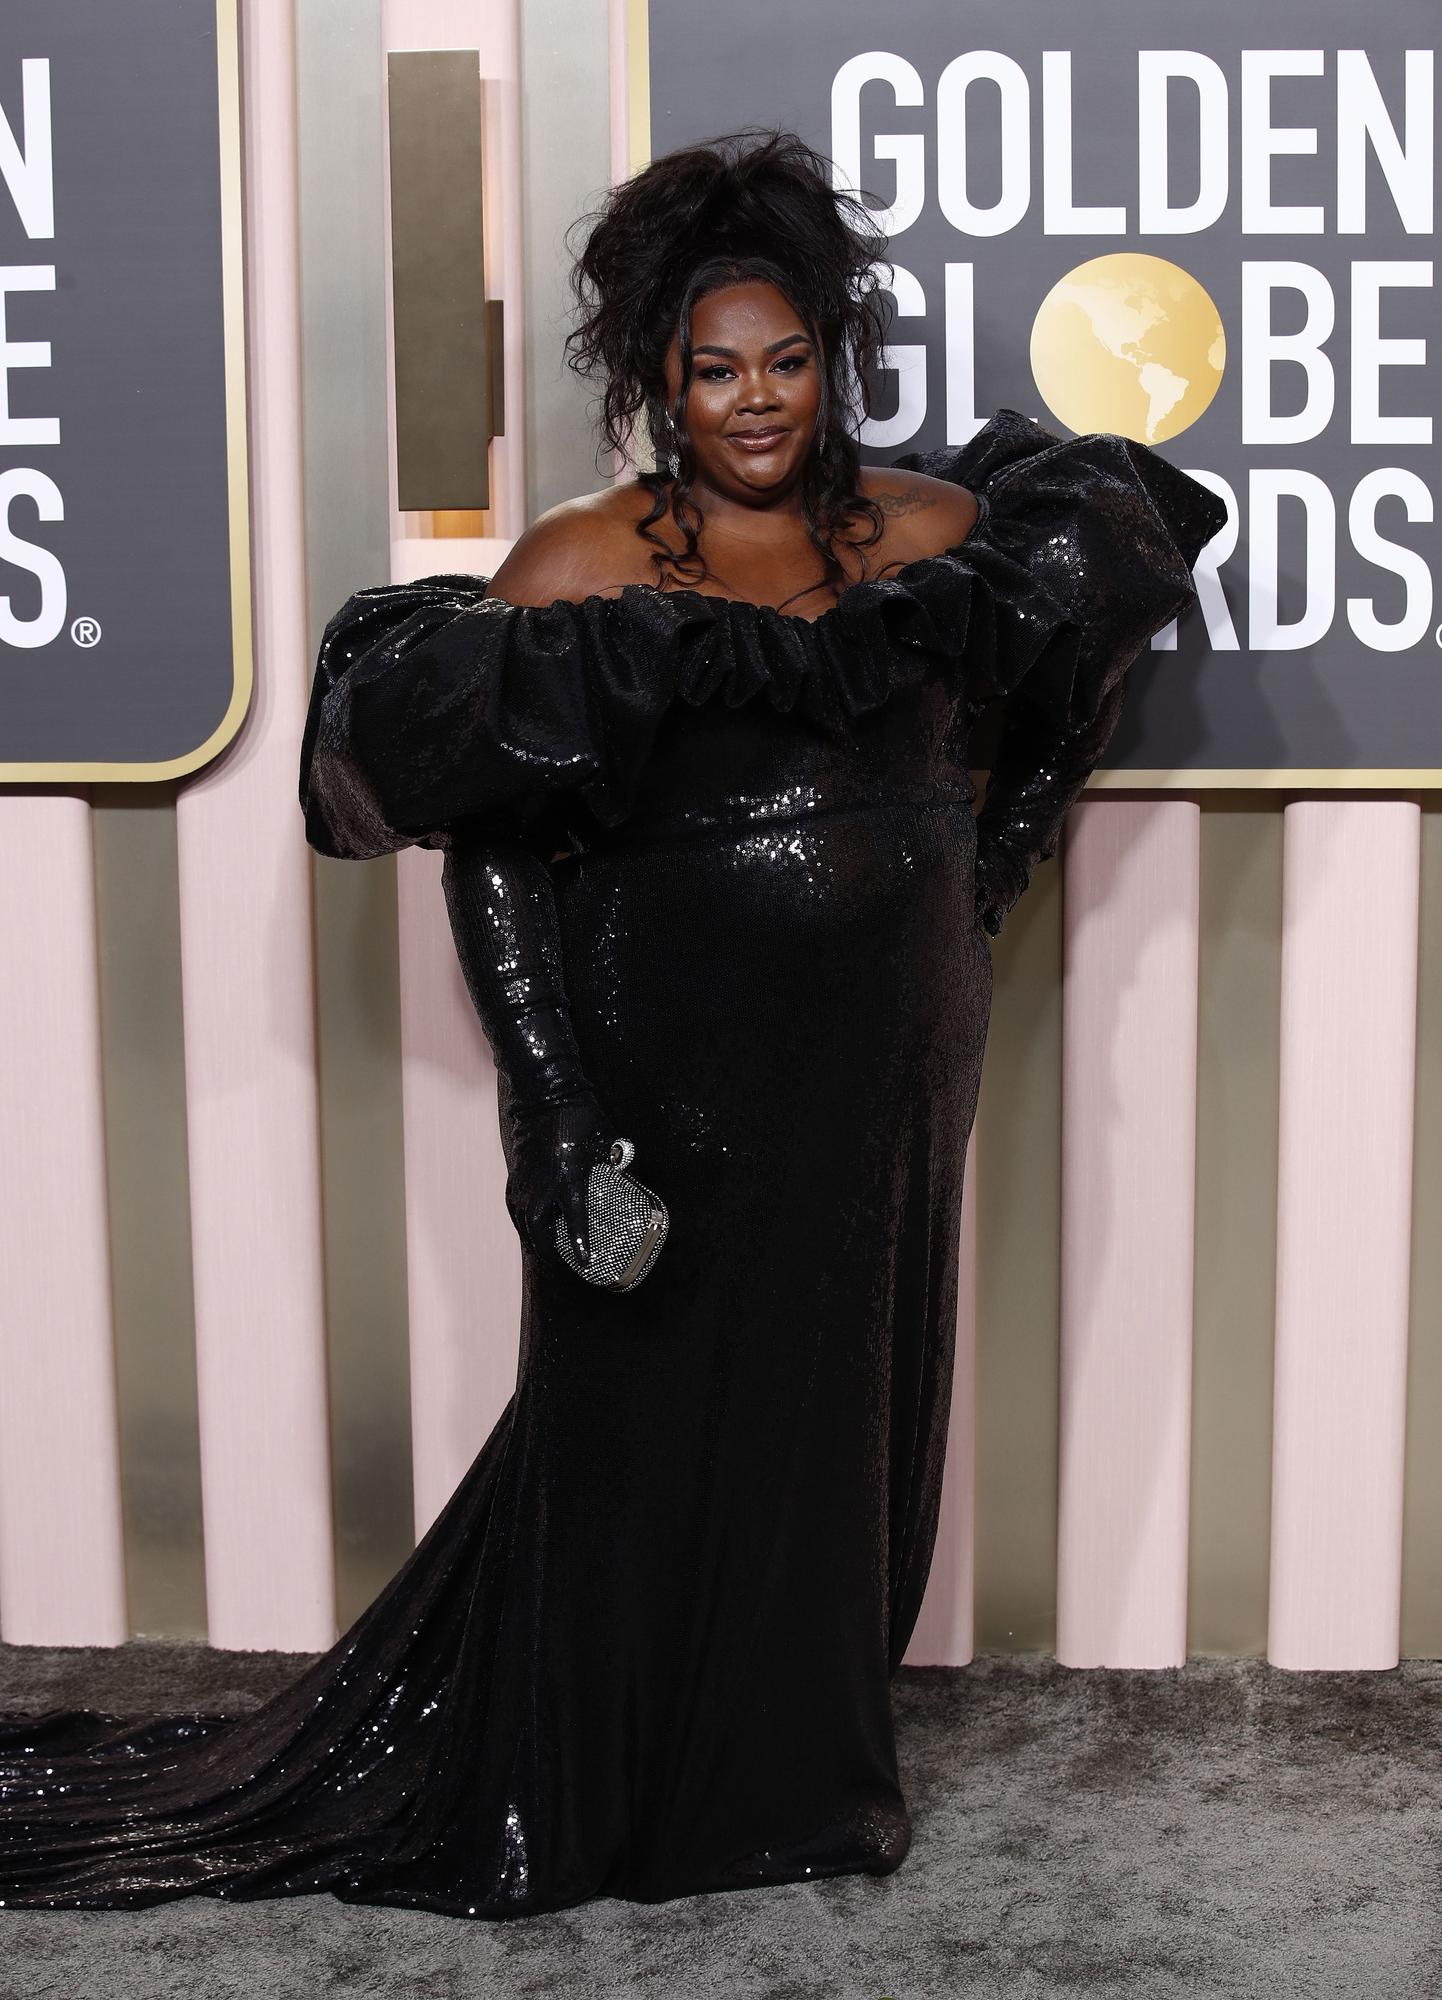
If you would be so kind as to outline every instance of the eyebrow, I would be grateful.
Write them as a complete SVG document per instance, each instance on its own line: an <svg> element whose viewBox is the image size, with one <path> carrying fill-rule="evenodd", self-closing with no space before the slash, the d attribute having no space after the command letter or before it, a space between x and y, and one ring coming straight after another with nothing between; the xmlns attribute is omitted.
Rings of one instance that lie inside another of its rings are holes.
<svg viewBox="0 0 1442 2000"><path fill-rule="evenodd" d="M801 332L797 332L782 338L766 347L762 352L769 357L782 349L797 342L811 344L808 336ZM705 353L719 355L729 358L741 358L738 350L714 344L705 343L696 345L692 349L693 354Z"/></svg>

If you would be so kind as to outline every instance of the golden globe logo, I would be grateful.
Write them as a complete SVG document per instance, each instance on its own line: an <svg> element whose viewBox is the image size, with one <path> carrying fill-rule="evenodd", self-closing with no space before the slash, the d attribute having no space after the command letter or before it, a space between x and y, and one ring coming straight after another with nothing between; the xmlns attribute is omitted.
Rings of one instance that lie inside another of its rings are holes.
<svg viewBox="0 0 1442 2000"><path fill-rule="evenodd" d="M1030 356L1033 379L1048 408L1075 432L1115 431L1153 446L1182 434L1206 410L1220 385L1226 358L1226 338L1218 308L1204 287L1178 264L1145 253L1116 251L1076 265L1052 286L1038 310L1031 331Z"/></svg>

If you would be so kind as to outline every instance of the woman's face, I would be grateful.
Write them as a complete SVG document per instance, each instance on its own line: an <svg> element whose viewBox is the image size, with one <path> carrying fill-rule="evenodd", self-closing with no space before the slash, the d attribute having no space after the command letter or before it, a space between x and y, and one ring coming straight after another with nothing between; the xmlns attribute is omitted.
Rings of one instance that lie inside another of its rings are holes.
<svg viewBox="0 0 1442 2000"><path fill-rule="evenodd" d="M698 479L717 492L743 502L773 501L799 481L812 446L822 397L822 359L794 307L773 284L751 280L728 285L697 300L692 312L692 377L686 407L686 422L697 464ZM667 396L673 407L681 386L680 335L673 335L666 361Z"/></svg>

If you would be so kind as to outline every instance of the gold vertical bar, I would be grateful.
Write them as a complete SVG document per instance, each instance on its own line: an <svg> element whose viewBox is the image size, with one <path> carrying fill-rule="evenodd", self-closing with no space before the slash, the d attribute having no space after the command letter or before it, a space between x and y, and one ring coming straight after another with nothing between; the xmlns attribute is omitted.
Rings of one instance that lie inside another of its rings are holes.
<svg viewBox="0 0 1442 2000"><path fill-rule="evenodd" d="M130 1631L137 1636L203 1640L207 1629L188 1174L175 785L145 788L120 782L92 788L104 1115L122 1501Z"/></svg>
<svg viewBox="0 0 1442 2000"><path fill-rule="evenodd" d="M487 304L489 378L488 433L491 438L505 436L504 305L501 300L489 300Z"/></svg>
<svg viewBox="0 0 1442 2000"><path fill-rule="evenodd" d="M1283 836L1281 807L1263 794L1208 800L1201 814L1195 1266L1200 1278L1195 1297L1191 1430L1187 1650L1190 1655L1261 1656L1267 1650L1277 1221Z"/></svg>
<svg viewBox="0 0 1442 2000"><path fill-rule="evenodd" d="M1429 801L1422 810L1417 1064L1412 1269L1405 1469L1401 1652L1404 1657L1442 1658L1442 1454L1437 1450L1438 1412L1442 1407L1442 1238L1435 1221L1442 1209L1442 811Z"/></svg>
<svg viewBox="0 0 1442 2000"><path fill-rule="evenodd" d="M1060 867L1042 867L993 946L994 987L975 1139L977 1295L974 1636L977 1653L1054 1652L1056 1643L1057 1521L1059 1499L1061 1186L1058 1165L1062 1079L1061 1016L1063 917Z"/></svg>
<svg viewBox="0 0 1442 2000"><path fill-rule="evenodd" d="M490 504L488 456L491 382L484 269L481 98L477 50L392 52L388 57L391 208L398 508L404 511L487 508Z"/></svg>

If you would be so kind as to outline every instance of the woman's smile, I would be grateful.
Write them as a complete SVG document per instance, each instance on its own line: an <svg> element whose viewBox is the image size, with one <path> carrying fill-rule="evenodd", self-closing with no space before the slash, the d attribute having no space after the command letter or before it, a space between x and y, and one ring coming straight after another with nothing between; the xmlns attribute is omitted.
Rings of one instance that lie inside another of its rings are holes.
<svg viewBox="0 0 1442 2000"><path fill-rule="evenodd" d="M775 448L787 435L787 426L771 424L741 428L728 434L728 442L741 450L754 454L766 453Z"/></svg>

